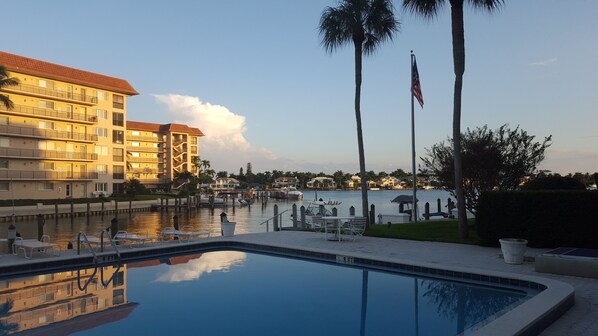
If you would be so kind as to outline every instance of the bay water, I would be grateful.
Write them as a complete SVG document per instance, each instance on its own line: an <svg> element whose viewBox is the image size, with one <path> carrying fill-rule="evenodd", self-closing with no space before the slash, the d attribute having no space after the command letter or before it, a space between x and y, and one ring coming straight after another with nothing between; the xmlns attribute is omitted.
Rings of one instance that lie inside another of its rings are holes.
<svg viewBox="0 0 598 336"><path fill-rule="evenodd" d="M159 235L162 230L173 227L173 216L178 216L180 227L190 225L196 230L210 230L212 235L220 235L220 216L222 212L226 213L229 220L237 223L234 234L253 233L272 231L273 227L274 205L277 205L283 227L293 226L290 217L293 204L297 204L297 208L308 205L310 201L315 200L316 192L311 190L305 190L303 200L279 200L270 198L265 202L257 200L249 206L240 207L240 205L213 208L201 208L196 210L176 212L172 210L160 212L139 212L114 214L99 216L47 219L44 228L44 233L50 235L51 239L65 248L69 242L80 232L84 232L88 235L99 236L101 230L108 228L113 218L117 218L119 229L131 232L139 232L152 235ZM340 216L349 215L349 207L354 206L356 216L361 215L361 191L317 191L317 199L336 201L342 202L336 207ZM396 214L399 210L399 205L390 201L400 195L412 195L412 190L374 190L368 192L369 204L374 204L376 214ZM437 212L437 200L441 199L441 211L447 212L447 199L452 197L447 191L439 190L417 190L418 204L418 213L423 213L425 202L430 203L430 212ZM24 239L37 238L37 220L15 222L17 230ZM5 238L10 223L0 223L0 237ZM0 251L6 252L6 244L0 244Z"/></svg>

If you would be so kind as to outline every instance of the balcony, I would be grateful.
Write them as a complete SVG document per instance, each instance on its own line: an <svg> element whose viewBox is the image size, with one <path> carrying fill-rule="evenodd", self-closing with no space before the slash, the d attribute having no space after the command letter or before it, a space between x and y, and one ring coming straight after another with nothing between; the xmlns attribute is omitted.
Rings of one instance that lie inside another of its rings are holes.
<svg viewBox="0 0 598 336"><path fill-rule="evenodd" d="M162 151L162 149L160 148L151 147L141 146L126 146L126 150L128 151L135 152L147 152L158 153Z"/></svg>
<svg viewBox="0 0 598 336"><path fill-rule="evenodd" d="M7 91L20 92L25 92L31 95L39 97L51 97L55 99L70 102L74 102L87 105L93 105L97 104L97 98L92 96L78 94L70 92L65 92L60 90L44 88L38 86L30 85L19 83L20 84L8 87L4 87L3 90Z"/></svg>
<svg viewBox="0 0 598 336"><path fill-rule="evenodd" d="M112 175L113 179L123 179L124 181L125 177L125 173L113 173Z"/></svg>
<svg viewBox="0 0 598 336"><path fill-rule="evenodd" d="M2 104L0 104L0 110L4 112L9 114L20 115L35 116L39 118L67 121L73 121L75 122L92 124L97 122L97 117L90 115L71 112L40 108L21 105L15 105L13 109L8 109Z"/></svg>
<svg viewBox="0 0 598 336"><path fill-rule="evenodd" d="M128 134L127 137L128 140L134 140L152 142L161 142L163 141L162 137L145 136L135 135Z"/></svg>
<svg viewBox="0 0 598 336"><path fill-rule="evenodd" d="M154 184L152 185L162 184L166 184L171 182L171 180L167 178L138 178L138 179L142 184L147 185Z"/></svg>
<svg viewBox="0 0 598 336"><path fill-rule="evenodd" d="M69 160L67 161L95 161L98 159L98 155L94 153L89 153L67 152L51 150L30 149L10 148L4 148L0 148L0 158L15 158L38 159Z"/></svg>
<svg viewBox="0 0 598 336"><path fill-rule="evenodd" d="M160 158L144 157L138 157L128 156L127 158L127 162L130 163L158 163L162 162L162 159Z"/></svg>
<svg viewBox="0 0 598 336"><path fill-rule="evenodd" d="M63 180L69 180L73 181L77 180L81 181L98 179L98 172L67 172L45 171L32 171L10 170L0 170L0 180L13 180L28 181L35 180L33 181L46 180L50 181Z"/></svg>
<svg viewBox="0 0 598 336"><path fill-rule="evenodd" d="M39 138L50 139L64 139L85 142L96 142L98 138L97 135L73 132L59 131L47 129L42 129L30 127L25 127L6 125L0 125L0 135L9 135L17 137Z"/></svg>

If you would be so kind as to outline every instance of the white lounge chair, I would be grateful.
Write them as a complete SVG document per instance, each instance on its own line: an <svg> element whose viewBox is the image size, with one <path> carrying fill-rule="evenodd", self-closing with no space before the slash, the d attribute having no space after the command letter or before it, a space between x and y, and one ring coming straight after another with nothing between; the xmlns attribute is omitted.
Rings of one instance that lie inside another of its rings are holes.
<svg viewBox="0 0 598 336"><path fill-rule="evenodd" d="M130 233L126 231L118 231L116 235L114 236L114 240L129 243L132 247L133 245L137 246L141 245L142 247L147 242L159 241L160 237L152 235L147 234L135 233Z"/></svg>
<svg viewBox="0 0 598 336"><path fill-rule="evenodd" d="M50 237L47 235L43 235L39 241L35 239L27 239L25 240L20 237L16 237L12 247L14 255L18 255L18 251L23 251L24 257L27 259L31 259L34 252L49 253L52 251L54 251L53 255L58 256L60 255L60 250L56 249L59 245L50 242Z"/></svg>
<svg viewBox="0 0 598 336"><path fill-rule="evenodd" d="M209 238L211 233L209 230L192 231L195 229L191 226L185 226L180 230L173 229L161 230L161 238L163 241L164 237L169 237L178 238L179 242L183 240L183 239L187 240L199 238L204 237Z"/></svg>

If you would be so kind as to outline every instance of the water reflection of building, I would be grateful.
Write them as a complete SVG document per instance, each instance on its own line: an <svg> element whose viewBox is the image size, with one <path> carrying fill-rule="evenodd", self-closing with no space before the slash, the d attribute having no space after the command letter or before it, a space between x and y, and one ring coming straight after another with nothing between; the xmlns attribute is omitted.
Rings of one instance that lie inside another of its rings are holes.
<svg viewBox="0 0 598 336"><path fill-rule="evenodd" d="M27 334L54 335L66 335L79 331L93 328L100 325L126 318L138 304L126 302L126 265L119 268L113 267L107 267L94 273L94 269L31 276L24 278L4 279L0 281L0 306L11 307L5 312L0 312L0 326L10 330L12 325L16 332ZM103 286L102 281L108 286Z"/></svg>

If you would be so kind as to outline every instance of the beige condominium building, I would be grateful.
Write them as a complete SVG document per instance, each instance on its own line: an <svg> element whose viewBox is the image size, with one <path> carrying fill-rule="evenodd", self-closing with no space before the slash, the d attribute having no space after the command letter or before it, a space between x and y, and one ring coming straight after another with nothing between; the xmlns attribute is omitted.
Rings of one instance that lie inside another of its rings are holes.
<svg viewBox="0 0 598 336"><path fill-rule="evenodd" d="M121 191L126 177L125 136L126 126L126 100L128 96L137 95L137 91L125 80L16 55L0 52L0 64L6 67L10 76L19 79L19 85L2 87L0 93L9 97L15 106L9 109L0 103L0 199L43 199L92 197Z"/></svg>
<svg viewBox="0 0 598 336"><path fill-rule="evenodd" d="M159 124L143 122L127 121L126 134L126 152L127 174L128 179L136 178L148 188L161 188L173 181L177 173L190 172L196 175L197 171L196 161L199 156L199 137L205 135L197 128L193 128L183 124ZM171 187L176 190L182 185L173 184Z"/></svg>

